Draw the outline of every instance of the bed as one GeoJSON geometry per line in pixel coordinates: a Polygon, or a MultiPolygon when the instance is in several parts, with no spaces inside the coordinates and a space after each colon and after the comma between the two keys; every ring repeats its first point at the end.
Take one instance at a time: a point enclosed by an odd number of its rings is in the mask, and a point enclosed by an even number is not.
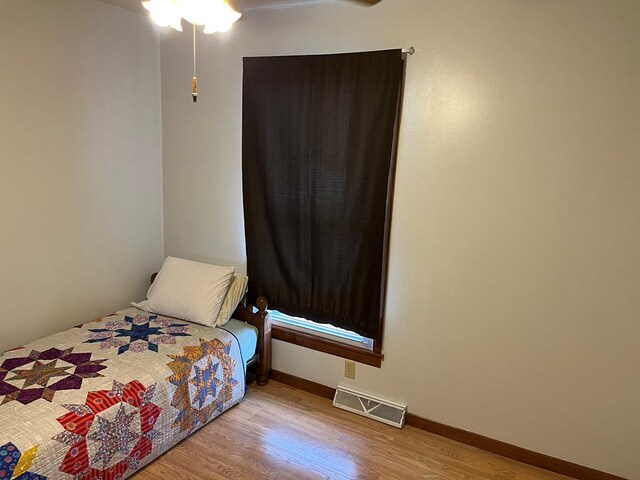
{"type": "Polygon", "coordinates": [[[187,436],[239,402],[245,395],[247,368],[255,369],[257,384],[267,384],[270,367],[270,324],[264,296],[256,301],[257,307],[239,305],[227,326],[213,328],[144,312],[133,307],[6,352],[0,356],[0,480],[87,479],[118,480],[129,476],[187,436]]]}

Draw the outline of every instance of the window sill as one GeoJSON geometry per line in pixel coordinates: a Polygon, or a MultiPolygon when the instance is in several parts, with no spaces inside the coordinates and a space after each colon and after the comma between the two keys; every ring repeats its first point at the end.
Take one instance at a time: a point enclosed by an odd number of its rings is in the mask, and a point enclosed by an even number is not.
{"type": "Polygon", "coordinates": [[[278,340],[347,359],[379,368],[385,355],[361,348],[345,344],[341,342],[321,337],[312,333],[301,332],[298,330],[279,324],[272,324],[272,338],[278,340]]]}

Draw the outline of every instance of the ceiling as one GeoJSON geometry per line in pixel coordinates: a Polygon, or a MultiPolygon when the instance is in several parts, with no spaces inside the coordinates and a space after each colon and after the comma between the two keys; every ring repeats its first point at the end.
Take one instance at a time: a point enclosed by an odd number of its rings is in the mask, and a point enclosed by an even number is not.
{"type": "MultiPolygon", "coordinates": [[[[230,3],[238,10],[242,12],[247,10],[273,7],[297,5],[308,3],[317,3],[330,0],[230,0],[230,3]]],[[[146,11],[142,5],[141,0],[97,0],[102,2],[120,7],[135,12],[146,13],[146,11]]]]}

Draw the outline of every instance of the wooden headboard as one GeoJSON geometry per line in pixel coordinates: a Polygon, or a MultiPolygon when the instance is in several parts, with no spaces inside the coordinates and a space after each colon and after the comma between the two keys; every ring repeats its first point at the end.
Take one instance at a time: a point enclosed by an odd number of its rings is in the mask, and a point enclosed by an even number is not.
{"type": "MultiPolygon", "coordinates": [[[[266,298],[262,296],[257,298],[256,302],[256,306],[239,304],[231,317],[248,323],[256,327],[258,331],[257,353],[258,357],[256,375],[256,381],[258,385],[263,386],[268,384],[271,367],[271,321],[267,309],[268,303],[266,298]]],[[[150,282],[152,285],[157,275],[157,272],[151,275],[150,282]]]]}

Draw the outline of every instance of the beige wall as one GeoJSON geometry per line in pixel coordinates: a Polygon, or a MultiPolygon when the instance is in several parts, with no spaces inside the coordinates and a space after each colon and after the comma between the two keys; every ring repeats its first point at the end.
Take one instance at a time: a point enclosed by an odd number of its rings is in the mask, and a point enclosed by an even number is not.
{"type": "Polygon", "coordinates": [[[88,0],[1,0],[0,5],[0,285],[1,322],[0,351],[111,312],[144,295],[149,273],[158,268],[163,256],[160,81],[158,36],[143,16],[88,0]]]}
{"type": "Polygon", "coordinates": [[[190,99],[190,35],[167,32],[161,42],[166,254],[245,266],[241,185],[241,63],[242,56],[338,52],[415,46],[418,52],[408,61],[404,115],[400,143],[392,237],[384,362],[381,370],[359,365],[355,382],[344,379],[342,359],[275,342],[274,368],[328,385],[347,384],[408,404],[413,413],[564,459],[640,480],[640,383],[637,376],[640,363],[640,134],[640,2],[635,0],[481,1],[457,0],[387,0],[368,10],[345,2],[249,13],[227,34],[200,38],[200,101],[194,105],[190,99]]]}

